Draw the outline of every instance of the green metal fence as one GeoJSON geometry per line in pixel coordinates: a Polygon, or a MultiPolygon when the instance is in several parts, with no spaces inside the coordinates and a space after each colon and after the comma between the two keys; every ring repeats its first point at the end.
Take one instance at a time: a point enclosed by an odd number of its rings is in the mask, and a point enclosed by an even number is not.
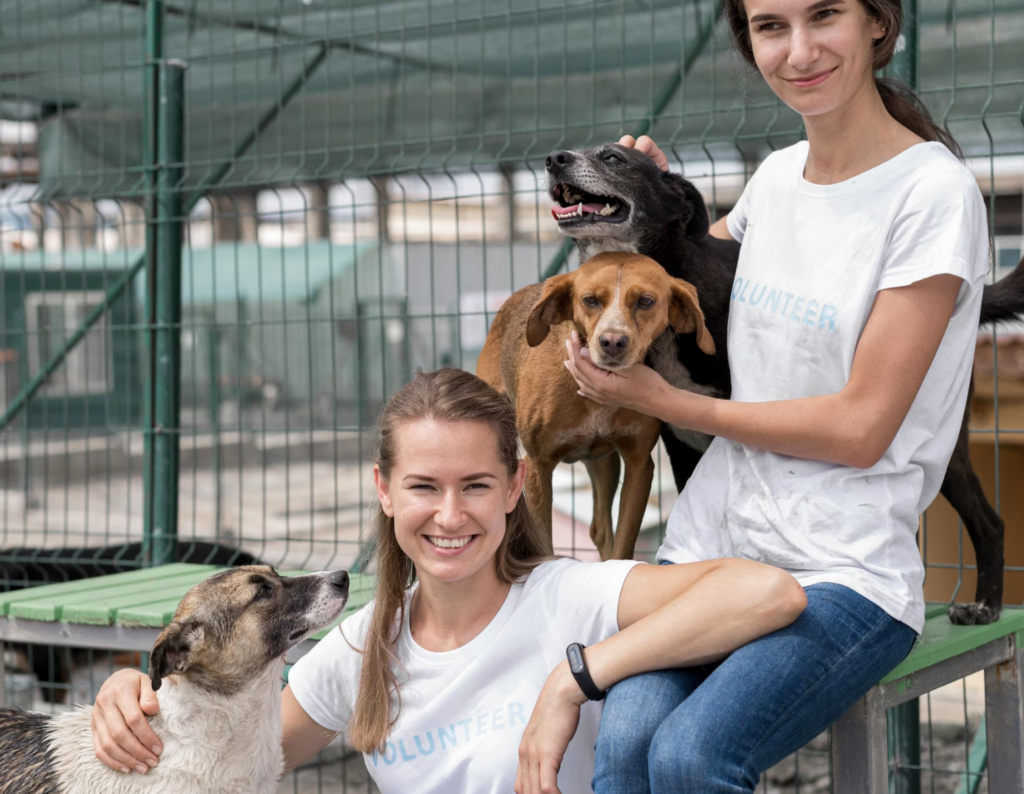
{"type": "MultiPolygon", "coordinates": [[[[546,210],[543,162],[549,152],[648,131],[702,191],[716,216],[728,211],[761,158],[802,137],[800,122],[731,51],[717,4],[710,0],[558,2],[543,0],[0,0],[0,567],[0,588],[19,587],[83,574],[85,565],[113,570],[169,560],[206,561],[215,543],[284,567],[351,567],[363,564],[370,424],[386,396],[418,367],[474,366],[493,313],[511,291],[576,263],[546,210]]],[[[1024,229],[1024,0],[914,0],[895,72],[916,86],[932,112],[960,141],[989,205],[997,278],[1020,259],[1024,229]]],[[[977,699],[968,681],[960,692],[893,719],[900,791],[985,790],[977,699]]],[[[991,470],[992,498],[1015,535],[1016,503],[1002,467],[1015,464],[1024,421],[1014,413],[1020,375],[1011,328],[980,361],[993,412],[978,425],[975,463],[991,470]]],[[[68,689],[87,700],[119,659],[41,648],[5,649],[41,679],[29,700],[68,689]]],[[[961,532],[941,533],[931,510],[921,537],[934,599],[971,598],[974,572],[961,532]]],[[[556,475],[557,547],[589,559],[589,481],[568,465],[556,475]]],[[[764,791],[821,791],[828,785],[827,753],[819,742],[765,777],[764,791]]],[[[282,790],[369,790],[357,767],[327,761],[282,784],[282,790]]],[[[675,495],[661,456],[638,555],[651,557],[675,495]]],[[[1006,579],[1020,590],[1024,561],[1010,550],[1006,579]]]]}

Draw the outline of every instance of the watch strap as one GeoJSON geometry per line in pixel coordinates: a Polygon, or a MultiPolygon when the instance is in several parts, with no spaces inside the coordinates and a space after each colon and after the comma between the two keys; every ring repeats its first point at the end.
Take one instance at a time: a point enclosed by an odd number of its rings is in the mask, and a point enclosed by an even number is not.
{"type": "Polygon", "coordinates": [[[585,656],[583,652],[585,646],[579,643],[572,643],[567,647],[566,652],[570,670],[583,693],[589,700],[596,701],[603,700],[606,694],[597,687],[593,680],[587,665],[585,656]]]}

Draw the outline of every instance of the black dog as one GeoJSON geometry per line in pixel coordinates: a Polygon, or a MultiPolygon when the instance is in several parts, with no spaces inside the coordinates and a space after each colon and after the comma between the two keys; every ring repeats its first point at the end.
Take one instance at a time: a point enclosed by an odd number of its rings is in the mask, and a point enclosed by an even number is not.
{"type": "MultiPolygon", "coordinates": [[[[549,195],[563,209],[554,211],[561,232],[576,242],[581,262],[603,251],[632,251],[653,258],[673,276],[694,284],[717,352],[711,357],[698,350],[693,334],[676,335],[676,349],[652,358],[647,362],[675,386],[725,399],[732,393],[726,339],[730,298],[740,247],[737,242],[709,237],[709,217],[701,193],[680,175],[662,171],[646,154],[615,144],[607,144],[583,152],[557,151],[547,157],[549,195]]],[[[1004,545],[1004,523],[987,500],[969,459],[968,443],[969,398],[963,424],[940,491],[964,520],[976,552],[978,574],[975,603],[952,606],[948,614],[956,624],[988,624],[998,619],[1002,605],[1004,545]]],[[[1015,319],[1024,314],[1024,260],[1011,274],[995,285],[985,287],[981,312],[981,323],[1015,319]]],[[[707,436],[662,425],[662,437],[669,456],[677,488],[682,489],[711,440],[707,436]]]]}
{"type": "MultiPolygon", "coordinates": [[[[38,585],[73,581],[142,568],[142,543],[135,542],[108,546],[64,548],[14,548],[0,549],[0,593],[38,585]]],[[[40,682],[52,682],[54,686],[41,688],[46,702],[66,702],[72,664],[70,649],[48,646],[36,646],[30,654],[25,646],[17,644],[11,646],[14,655],[24,660],[24,667],[32,669],[40,682]]],[[[251,565],[260,563],[253,555],[235,548],[206,541],[178,541],[175,557],[177,561],[216,565],[251,565]]]]}

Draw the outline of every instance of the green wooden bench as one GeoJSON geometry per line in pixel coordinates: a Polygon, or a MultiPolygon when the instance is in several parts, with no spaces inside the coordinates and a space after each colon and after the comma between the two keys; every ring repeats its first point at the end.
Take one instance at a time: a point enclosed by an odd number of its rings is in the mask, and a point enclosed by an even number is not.
{"type": "Polygon", "coordinates": [[[918,698],[935,689],[982,670],[985,674],[986,728],[988,757],[989,791],[995,794],[1024,794],[1024,701],[1021,682],[1024,656],[1024,609],[1004,609],[1001,620],[986,626],[955,626],[948,621],[946,605],[928,609],[924,630],[908,657],[831,727],[833,794],[887,794],[890,790],[888,763],[887,710],[918,698]]]}
{"type": "MultiPolygon", "coordinates": [[[[31,588],[0,594],[0,640],[5,641],[57,646],[91,648],[103,650],[149,652],[163,628],[170,623],[177,605],[188,589],[222,568],[210,565],[174,563],[163,566],[31,588]]],[[[292,663],[309,651],[321,636],[373,598],[373,577],[363,574],[350,574],[350,596],[344,614],[332,625],[290,651],[287,660],[292,663]]],[[[0,683],[3,679],[3,655],[0,653],[0,683]]],[[[4,705],[4,687],[0,684],[0,705],[4,705]]],[[[306,571],[287,571],[283,575],[300,575],[306,571]]]]}

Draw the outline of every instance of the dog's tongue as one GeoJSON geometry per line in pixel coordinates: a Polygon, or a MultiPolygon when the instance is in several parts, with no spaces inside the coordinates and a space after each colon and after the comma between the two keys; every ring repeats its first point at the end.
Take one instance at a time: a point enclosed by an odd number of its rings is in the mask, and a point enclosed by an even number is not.
{"type": "Polygon", "coordinates": [[[577,214],[580,207],[582,207],[583,212],[598,214],[605,206],[599,203],[595,203],[581,204],[583,203],[567,207],[555,206],[552,207],[552,214],[555,219],[565,216],[577,214]]]}

